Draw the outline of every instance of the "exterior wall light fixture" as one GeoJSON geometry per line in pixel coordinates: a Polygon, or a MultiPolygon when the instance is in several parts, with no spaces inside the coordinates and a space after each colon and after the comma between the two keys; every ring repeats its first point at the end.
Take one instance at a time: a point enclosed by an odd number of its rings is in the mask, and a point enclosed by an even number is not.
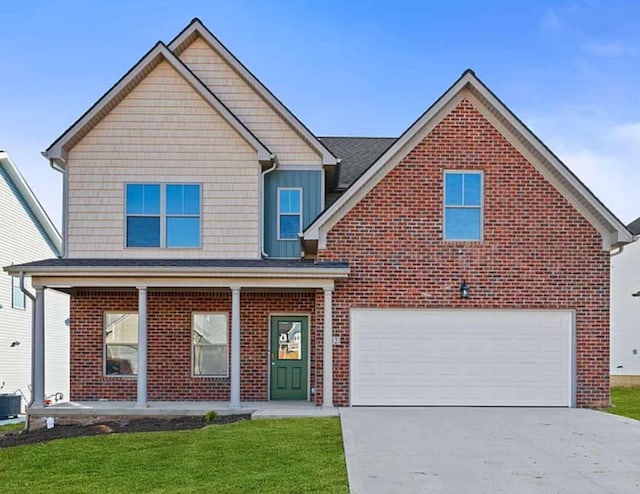
{"type": "Polygon", "coordinates": [[[465,280],[463,280],[460,286],[460,298],[466,299],[469,298],[470,292],[469,286],[466,284],[465,280]]]}

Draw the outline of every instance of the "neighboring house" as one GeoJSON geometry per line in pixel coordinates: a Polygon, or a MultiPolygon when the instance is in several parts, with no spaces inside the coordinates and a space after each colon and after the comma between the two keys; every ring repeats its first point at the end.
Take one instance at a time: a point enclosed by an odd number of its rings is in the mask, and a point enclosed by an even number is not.
{"type": "Polygon", "coordinates": [[[311,400],[320,405],[515,405],[602,406],[609,403],[609,251],[632,240],[629,231],[471,71],[467,71],[397,139],[317,138],[196,19],[167,45],[160,42],[44,152],[64,178],[64,256],[8,268],[32,275],[41,299],[45,289],[71,292],[71,400],[131,400],[143,407],[151,400],[225,400],[234,408],[246,400],[311,400]]]}
{"type": "MultiPolygon", "coordinates": [[[[640,386],[640,241],[636,240],[611,257],[611,386],[640,386]]],[[[628,228],[637,240],[640,236],[640,217],[629,224],[628,228]]]]}
{"type": "MultiPolygon", "coordinates": [[[[60,253],[62,242],[59,234],[22,175],[7,153],[0,150],[0,264],[4,266],[23,263],[44,258],[56,257],[60,253]]],[[[25,400],[30,400],[31,363],[32,301],[21,292],[19,272],[12,276],[3,272],[0,276],[0,381],[1,393],[21,393],[25,400]]],[[[69,395],[69,328],[66,323],[69,316],[69,296],[63,293],[52,292],[46,303],[45,314],[46,333],[45,340],[46,369],[45,392],[48,396],[60,393],[67,399],[69,395]]],[[[25,277],[25,286],[32,294],[31,279],[25,277]]]]}

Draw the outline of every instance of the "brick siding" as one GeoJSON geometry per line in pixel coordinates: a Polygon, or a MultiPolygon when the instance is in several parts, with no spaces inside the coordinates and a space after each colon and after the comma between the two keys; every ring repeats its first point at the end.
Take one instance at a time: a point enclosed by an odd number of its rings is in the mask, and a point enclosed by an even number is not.
{"type": "MultiPolygon", "coordinates": [[[[229,400],[230,378],[191,377],[191,313],[196,312],[224,312],[228,314],[229,336],[230,341],[231,292],[173,292],[148,290],[148,400],[229,400]]],[[[76,401],[104,399],[113,400],[136,400],[136,377],[103,376],[103,318],[106,311],[137,311],[137,292],[115,291],[75,291],[71,297],[71,399],[76,401]]],[[[241,293],[241,400],[268,400],[268,347],[270,314],[309,314],[311,348],[315,348],[316,338],[314,329],[315,293],[241,293]]],[[[314,352],[311,352],[311,382],[314,387],[316,365],[314,352]]]]}
{"type": "Polygon", "coordinates": [[[601,236],[467,100],[463,101],[328,233],[327,249],[319,252],[319,259],[349,261],[351,277],[337,282],[334,297],[333,333],[341,337],[341,345],[334,347],[334,402],[339,405],[349,405],[349,309],[354,308],[392,308],[575,309],[577,340],[577,406],[603,406],[609,403],[609,254],[602,252],[601,236]],[[443,172],[447,170],[482,170],[484,174],[484,237],[482,242],[443,242],[443,172]],[[463,278],[471,288],[471,298],[459,298],[459,286],[463,278]]]}

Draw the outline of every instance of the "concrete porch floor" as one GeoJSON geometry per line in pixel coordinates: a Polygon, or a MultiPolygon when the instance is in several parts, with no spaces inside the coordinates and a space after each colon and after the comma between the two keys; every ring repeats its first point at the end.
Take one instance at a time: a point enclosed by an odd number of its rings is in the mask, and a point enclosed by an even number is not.
{"type": "Polygon", "coordinates": [[[210,411],[214,410],[220,415],[251,414],[252,419],[263,418],[308,417],[338,416],[338,409],[334,407],[318,407],[314,403],[306,401],[261,401],[241,402],[241,408],[229,408],[229,403],[222,401],[149,401],[147,407],[139,407],[135,401],[79,401],[77,402],[62,402],[42,408],[31,407],[30,412],[32,416],[111,416],[194,416],[203,415],[210,411]]]}

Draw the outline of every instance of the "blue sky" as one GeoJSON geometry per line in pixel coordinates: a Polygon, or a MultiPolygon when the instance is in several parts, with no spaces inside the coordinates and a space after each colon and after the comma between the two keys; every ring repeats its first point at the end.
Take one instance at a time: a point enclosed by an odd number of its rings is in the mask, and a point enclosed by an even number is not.
{"type": "Polygon", "coordinates": [[[565,1],[348,1],[285,2],[281,1],[123,1],[93,2],[65,0],[21,1],[0,2],[2,25],[0,56],[4,75],[0,80],[0,148],[8,151],[58,226],[61,218],[61,178],[39,154],[121,77],[157,40],[169,41],[196,16],[259,78],[317,135],[399,136],[468,66],[574,171],[625,224],[640,216],[640,2],[583,0],[565,1]]]}

